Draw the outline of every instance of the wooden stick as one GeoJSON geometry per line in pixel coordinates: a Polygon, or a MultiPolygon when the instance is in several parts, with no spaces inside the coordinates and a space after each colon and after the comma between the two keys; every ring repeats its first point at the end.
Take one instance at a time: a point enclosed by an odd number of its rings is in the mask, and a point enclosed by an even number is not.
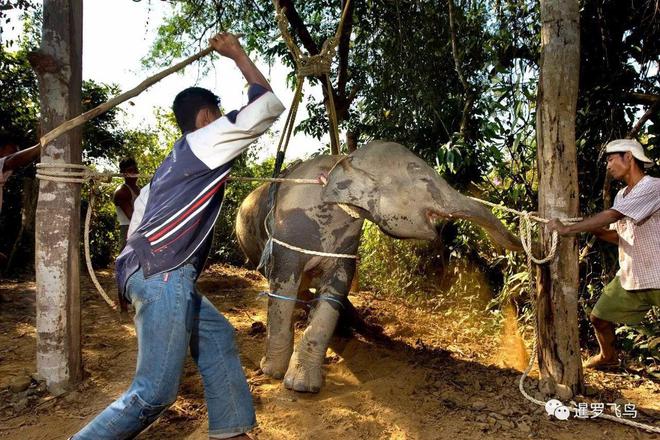
{"type": "Polygon", "coordinates": [[[638,133],[643,127],[647,121],[660,107],[660,99],[651,106],[634,126],[631,131],[627,133],[627,138],[632,139],[636,137],[638,133]]]}
{"type": "Polygon", "coordinates": [[[213,51],[213,47],[208,47],[189,57],[175,65],[168,68],[151,77],[147,78],[134,88],[113,98],[106,102],[78,116],[63,123],[40,138],[40,143],[34,146],[44,146],[63,134],[79,126],[114,107],[138,95],[157,82],[197,60],[207,55],[213,51]]]}

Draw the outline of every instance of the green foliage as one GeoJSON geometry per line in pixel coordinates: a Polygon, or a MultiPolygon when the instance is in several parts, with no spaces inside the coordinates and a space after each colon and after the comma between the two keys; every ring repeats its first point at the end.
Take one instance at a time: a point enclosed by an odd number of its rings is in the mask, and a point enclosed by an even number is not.
{"type": "MultiPolygon", "coordinates": [[[[114,191],[123,182],[119,179],[115,179],[109,184],[100,184],[95,187],[95,199],[94,212],[90,229],[90,248],[92,261],[95,267],[106,267],[114,262],[115,257],[121,249],[119,249],[119,226],[116,221],[116,210],[113,200],[114,191]]],[[[122,153],[112,160],[111,169],[115,172],[119,172],[118,161],[124,155],[135,158],[142,176],[137,182],[140,187],[146,185],[157,168],[163,160],[168,150],[161,148],[161,137],[155,131],[145,130],[126,130],[121,133],[121,144],[115,154],[122,153]]],[[[170,115],[160,112],[157,117],[158,125],[164,129],[162,133],[173,132],[170,115]]],[[[88,206],[89,196],[89,186],[83,186],[83,197],[82,222],[88,206]]],[[[95,162],[103,164],[108,162],[101,160],[95,162]]],[[[101,169],[96,165],[97,170],[101,169]]]]}
{"type": "MultiPolygon", "coordinates": [[[[112,199],[112,191],[107,191],[108,187],[107,186],[100,188],[95,188],[95,202],[93,215],[90,227],[90,251],[92,263],[94,267],[107,267],[114,262],[114,257],[119,250],[117,246],[119,238],[119,233],[114,206],[112,199]]],[[[83,189],[83,196],[81,205],[81,228],[84,234],[84,227],[85,215],[89,206],[89,194],[90,188],[86,185],[83,189]]],[[[84,247],[81,245],[81,261],[84,261],[84,247]]],[[[81,243],[82,245],[84,239],[81,235],[81,243]]]]}
{"type": "Polygon", "coordinates": [[[36,78],[27,59],[27,52],[23,49],[12,53],[0,46],[0,86],[2,90],[0,97],[0,130],[9,133],[23,145],[33,145],[37,140],[37,121],[39,96],[36,78]]]}
{"type": "Polygon", "coordinates": [[[655,368],[648,368],[649,372],[655,375],[656,378],[660,378],[660,371],[657,364],[660,360],[660,316],[656,308],[648,314],[646,319],[638,326],[633,327],[625,325],[617,328],[618,342],[622,350],[632,358],[641,363],[646,364],[654,365],[655,368]]]}
{"type": "MultiPolygon", "coordinates": [[[[403,1],[355,0],[345,88],[355,94],[341,127],[358,134],[362,143],[372,139],[394,140],[408,146],[438,170],[455,187],[476,196],[522,210],[535,211],[537,204],[536,132],[535,127],[540,37],[539,3],[534,1],[488,0],[454,1],[456,51],[452,51],[447,2],[437,0],[403,1]]],[[[576,127],[581,212],[584,216],[602,210],[601,194],[605,172],[600,150],[607,140],[625,136],[649,105],[640,106],[640,95],[660,95],[657,61],[660,50],[659,27],[654,2],[617,2],[586,0],[581,3],[581,41],[580,86],[576,127]]],[[[520,255],[501,255],[481,230],[461,222],[444,225],[440,240],[431,244],[394,241],[380,234],[373,225],[366,227],[361,247],[363,284],[377,291],[413,299],[427,299],[433,294],[462,296],[475,280],[464,274],[474,270],[487,274],[482,284],[501,291],[488,305],[496,316],[501,304],[514,302],[522,319],[529,317],[526,263],[520,255]]],[[[269,61],[278,59],[291,69],[287,85],[294,87],[293,63],[275,25],[273,3],[242,0],[204,2],[185,0],[175,2],[175,12],[160,29],[151,53],[144,61],[146,67],[164,66],[203,47],[217,28],[244,33],[245,47],[269,61]]],[[[179,135],[168,112],[160,111],[158,132],[122,130],[117,110],[85,128],[85,160],[102,168],[112,168],[120,156],[134,154],[144,173],[152,173],[166,152],[159,146],[172,144],[179,135]]],[[[0,127],[21,135],[27,144],[36,140],[37,87],[25,56],[28,47],[38,40],[37,15],[26,32],[30,35],[17,53],[0,52],[0,127]]],[[[580,292],[582,340],[586,340],[592,329],[585,316],[616,268],[616,248],[598,242],[586,249],[588,237],[581,236],[580,292]]],[[[228,185],[224,207],[216,229],[213,258],[240,264],[242,259],[233,237],[234,212],[255,183],[233,182],[228,185]]],[[[341,3],[312,0],[293,3],[317,46],[336,31],[341,3]]],[[[619,329],[625,348],[636,356],[657,359],[657,340],[647,336],[658,328],[635,330],[626,327],[619,329]]],[[[98,263],[106,262],[113,236],[109,226],[113,210],[106,195],[100,202],[95,241],[104,254],[95,257],[98,263]]],[[[306,104],[309,115],[296,129],[319,138],[328,131],[323,101],[311,99],[306,104]]],[[[660,162],[659,114],[656,110],[639,136],[651,157],[660,162]]],[[[255,164],[254,156],[236,161],[234,175],[268,176],[273,163],[255,164]]],[[[90,82],[85,84],[86,109],[119,91],[111,86],[90,82]]],[[[20,189],[6,188],[5,203],[19,203],[20,189]]],[[[512,231],[518,220],[506,213],[497,213],[512,231]]],[[[331,75],[338,89],[338,62],[331,75]]],[[[30,10],[30,2],[17,0],[16,4],[30,10]]],[[[200,64],[201,71],[209,67],[210,57],[200,64]]],[[[653,315],[649,325],[658,325],[653,315]]]]}
{"type": "MultiPolygon", "coordinates": [[[[453,186],[473,195],[522,210],[535,211],[537,204],[536,134],[535,129],[538,64],[540,56],[540,19],[538,2],[505,0],[454,2],[457,52],[452,53],[447,3],[434,0],[407,2],[355,1],[346,88],[357,92],[342,127],[360,135],[360,140],[385,139],[402,142],[433,165],[453,186]],[[468,83],[467,89],[460,83],[457,68],[468,83]]],[[[660,95],[657,66],[660,43],[653,2],[634,3],[587,0],[581,4],[581,33],[580,92],[576,130],[581,211],[586,215],[602,210],[601,195],[605,166],[599,160],[602,146],[608,140],[625,135],[647,107],[640,107],[632,93],[660,95]]],[[[245,35],[248,48],[271,60],[279,57],[285,65],[292,67],[287,51],[277,33],[271,3],[258,4],[244,0],[232,0],[216,8],[209,4],[190,1],[179,2],[177,16],[163,28],[152,58],[156,59],[167,53],[178,56],[194,48],[194,42],[210,35],[213,22],[245,35]]],[[[514,302],[521,316],[528,317],[525,259],[510,254],[503,258],[480,230],[462,223],[444,226],[441,240],[447,250],[431,254],[445,256],[445,268],[463,259],[483,269],[493,287],[503,286],[500,296],[490,305],[495,310],[503,302],[514,302]]],[[[420,259],[421,245],[388,240],[371,227],[366,229],[362,245],[364,258],[363,281],[376,290],[393,292],[408,297],[421,297],[423,278],[436,281],[437,263],[429,265],[420,259]]],[[[588,238],[582,235],[579,246],[586,256],[581,263],[580,301],[585,310],[594,303],[616,266],[615,248],[598,243],[585,250],[588,238]]],[[[317,46],[334,31],[339,17],[339,3],[313,0],[294,4],[317,46]]],[[[319,138],[329,130],[322,101],[307,101],[308,117],[296,129],[319,138]]],[[[640,136],[653,158],[660,159],[658,111],[650,119],[640,136]]],[[[591,330],[585,312],[581,310],[581,325],[585,338],[591,330]]],[[[516,228],[517,218],[498,213],[511,230],[516,228]]],[[[334,64],[332,77],[336,80],[339,66],[334,64]]]]}
{"type": "Polygon", "coordinates": [[[359,268],[360,284],[361,288],[371,290],[380,294],[390,294],[412,300],[427,299],[430,281],[427,276],[430,268],[428,262],[422,259],[420,250],[426,243],[406,240],[397,240],[389,237],[382,233],[377,226],[366,220],[363,230],[359,251],[361,257],[359,268]]]}

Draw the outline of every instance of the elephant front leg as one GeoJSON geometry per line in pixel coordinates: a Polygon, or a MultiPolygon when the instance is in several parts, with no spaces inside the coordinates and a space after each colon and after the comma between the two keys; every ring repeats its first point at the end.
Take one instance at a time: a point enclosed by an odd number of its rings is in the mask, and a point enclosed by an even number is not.
{"type": "MultiPolygon", "coordinates": [[[[323,298],[316,306],[309,324],[291,357],[284,380],[284,384],[286,388],[301,392],[318,392],[322,384],[322,367],[328,345],[335,328],[340,311],[341,305],[323,298]]],[[[320,296],[341,301],[344,295],[325,295],[320,296]]]]}
{"type": "Polygon", "coordinates": [[[270,297],[268,304],[266,352],[260,363],[261,370],[267,375],[280,380],[285,374],[293,349],[293,326],[292,317],[296,302],[297,297],[298,281],[294,280],[270,289],[272,293],[278,296],[291,298],[292,300],[279,299],[276,297],[270,297]]]}

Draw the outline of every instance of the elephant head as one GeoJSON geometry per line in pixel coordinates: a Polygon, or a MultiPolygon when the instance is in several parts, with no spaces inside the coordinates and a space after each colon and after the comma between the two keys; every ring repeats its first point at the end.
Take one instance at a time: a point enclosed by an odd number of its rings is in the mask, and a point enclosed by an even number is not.
{"type": "Polygon", "coordinates": [[[378,225],[385,233],[394,237],[431,240],[437,237],[436,223],[443,220],[466,219],[483,227],[495,242],[509,250],[521,250],[520,241],[505,228],[489,209],[454,190],[437,172],[404,146],[391,142],[374,141],[357,150],[338,162],[330,172],[322,196],[323,202],[349,204],[364,210],[363,215],[378,225]]]}

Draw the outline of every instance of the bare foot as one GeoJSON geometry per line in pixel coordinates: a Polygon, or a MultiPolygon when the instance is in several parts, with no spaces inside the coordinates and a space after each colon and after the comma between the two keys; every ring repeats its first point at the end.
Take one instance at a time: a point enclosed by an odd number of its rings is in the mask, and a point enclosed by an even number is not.
{"type": "Polygon", "coordinates": [[[605,358],[600,353],[588,359],[582,366],[587,369],[602,370],[600,371],[608,370],[617,369],[620,365],[619,359],[615,357],[611,358],[605,358]]]}

